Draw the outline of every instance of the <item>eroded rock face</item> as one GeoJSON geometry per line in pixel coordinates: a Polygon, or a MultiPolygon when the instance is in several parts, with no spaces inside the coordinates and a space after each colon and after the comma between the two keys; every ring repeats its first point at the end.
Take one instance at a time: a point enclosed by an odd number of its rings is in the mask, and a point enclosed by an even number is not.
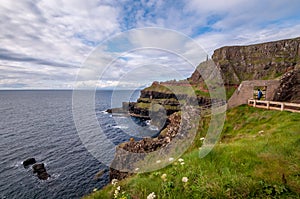
{"type": "Polygon", "coordinates": [[[245,80],[264,79],[274,79],[285,73],[290,70],[295,68],[296,65],[300,63],[300,38],[296,38],[294,39],[290,39],[272,42],[265,43],[246,46],[235,46],[223,47],[218,49],[214,51],[212,58],[216,65],[220,68],[225,84],[231,85],[232,84],[236,85],[245,80]]]}
{"type": "Polygon", "coordinates": [[[295,69],[284,74],[281,79],[279,88],[275,91],[274,101],[282,101],[287,102],[300,103],[300,69],[295,69]]]}
{"type": "MultiPolygon", "coordinates": [[[[113,168],[122,168],[123,165],[129,165],[134,162],[142,160],[145,156],[148,153],[159,150],[165,147],[168,151],[168,148],[172,142],[173,139],[184,139],[190,136],[190,129],[198,127],[198,122],[191,122],[196,116],[200,114],[199,110],[193,106],[189,106],[185,108],[184,114],[178,112],[171,115],[168,118],[169,121],[167,126],[161,131],[158,137],[154,138],[143,138],[142,140],[138,141],[131,140],[128,142],[123,143],[117,147],[115,156],[114,160],[111,165],[110,174],[110,180],[115,179],[121,180],[131,175],[131,173],[119,171],[113,168]],[[134,155],[126,153],[129,152],[134,155]]],[[[135,169],[134,167],[129,169],[135,169]]]]}
{"type": "Polygon", "coordinates": [[[156,138],[143,138],[142,140],[138,141],[131,140],[128,142],[123,143],[117,147],[116,152],[115,158],[111,166],[114,168],[110,168],[110,180],[115,179],[121,180],[131,175],[131,173],[126,172],[122,172],[118,170],[114,169],[115,168],[122,168],[121,164],[125,165],[132,162],[133,161],[131,156],[126,157],[123,150],[133,153],[138,153],[142,154],[137,158],[140,158],[143,153],[147,153],[155,151],[163,147],[166,147],[177,134],[179,132],[181,121],[181,117],[179,113],[173,113],[169,118],[169,123],[165,129],[163,135],[162,133],[156,138]]]}
{"type": "Polygon", "coordinates": [[[35,164],[32,166],[33,170],[33,173],[37,173],[38,178],[42,180],[47,180],[50,176],[46,171],[46,169],[44,165],[44,163],[38,163],[40,164],[35,164]]]}

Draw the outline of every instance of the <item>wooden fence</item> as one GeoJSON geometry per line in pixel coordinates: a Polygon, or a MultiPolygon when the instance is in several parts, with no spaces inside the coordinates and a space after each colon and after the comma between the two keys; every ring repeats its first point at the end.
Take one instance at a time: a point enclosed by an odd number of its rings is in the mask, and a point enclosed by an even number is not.
{"type": "Polygon", "coordinates": [[[300,113],[300,104],[284,102],[268,101],[259,100],[249,99],[248,101],[248,105],[251,106],[259,108],[261,108],[273,110],[287,111],[296,112],[300,113]]]}

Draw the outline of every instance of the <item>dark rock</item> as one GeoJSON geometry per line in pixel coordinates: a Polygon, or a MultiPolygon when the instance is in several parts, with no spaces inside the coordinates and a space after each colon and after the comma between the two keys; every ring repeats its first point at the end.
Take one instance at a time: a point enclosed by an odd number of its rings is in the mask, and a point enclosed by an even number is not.
{"type": "MultiPolygon", "coordinates": [[[[148,153],[159,150],[164,147],[168,147],[172,143],[172,139],[177,136],[180,138],[185,138],[188,134],[191,125],[186,125],[190,122],[190,118],[194,116],[193,114],[198,114],[200,113],[192,108],[190,110],[186,110],[187,113],[183,116],[178,113],[174,113],[168,117],[169,122],[167,126],[160,133],[157,138],[144,138],[138,141],[131,140],[128,142],[123,143],[116,148],[116,152],[115,157],[111,165],[110,172],[110,180],[115,179],[121,180],[133,174],[126,172],[119,171],[115,168],[122,170],[123,165],[126,169],[128,165],[135,165],[130,163],[139,162],[144,157],[146,153],[148,153]]],[[[131,170],[136,169],[134,168],[130,168],[131,170]]]]}
{"type": "Polygon", "coordinates": [[[281,79],[279,88],[275,91],[274,99],[272,100],[276,101],[291,102],[296,103],[300,103],[300,69],[295,69],[284,74],[281,79]]]}
{"type": "Polygon", "coordinates": [[[42,180],[47,180],[50,176],[46,171],[44,164],[45,163],[37,163],[39,164],[35,164],[31,167],[33,168],[33,173],[37,173],[38,178],[42,180]]]}
{"type": "Polygon", "coordinates": [[[94,177],[95,180],[100,179],[98,178],[102,177],[103,173],[104,175],[105,170],[100,170],[94,177]]]}
{"type": "Polygon", "coordinates": [[[125,172],[121,172],[118,170],[111,168],[110,167],[109,177],[111,182],[113,179],[121,180],[126,178],[132,175],[131,173],[125,172]]]}
{"type": "Polygon", "coordinates": [[[23,163],[23,165],[25,168],[31,165],[36,163],[36,162],[35,158],[30,158],[26,159],[23,163]]]}

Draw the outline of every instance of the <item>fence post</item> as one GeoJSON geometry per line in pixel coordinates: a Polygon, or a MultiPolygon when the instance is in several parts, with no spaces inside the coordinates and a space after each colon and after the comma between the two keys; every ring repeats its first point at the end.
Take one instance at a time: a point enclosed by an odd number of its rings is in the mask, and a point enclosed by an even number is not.
{"type": "Polygon", "coordinates": [[[267,109],[269,109],[270,105],[270,101],[267,101],[267,109]]]}
{"type": "Polygon", "coordinates": [[[253,105],[253,107],[256,107],[256,100],[254,100],[253,105]]]}
{"type": "Polygon", "coordinates": [[[281,111],[285,110],[284,109],[284,103],[281,103],[281,111]]]}

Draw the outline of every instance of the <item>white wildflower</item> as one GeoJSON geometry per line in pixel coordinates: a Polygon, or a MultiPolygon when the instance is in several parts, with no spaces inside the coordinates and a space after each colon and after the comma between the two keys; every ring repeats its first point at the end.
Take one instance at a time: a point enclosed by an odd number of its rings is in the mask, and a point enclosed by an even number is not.
{"type": "Polygon", "coordinates": [[[169,159],[170,163],[171,162],[175,159],[171,157],[169,159]]]}
{"type": "Polygon", "coordinates": [[[186,183],[187,181],[188,183],[188,178],[187,177],[183,177],[182,180],[182,182],[186,183]]]}
{"type": "Polygon", "coordinates": [[[154,192],[150,193],[147,197],[147,199],[155,199],[156,197],[155,193],[154,192]]]}
{"type": "Polygon", "coordinates": [[[168,180],[165,178],[167,178],[167,174],[163,174],[161,177],[162,180],[164,181],[168,180]]]}
{"type": "Polygon", "coordinates": [[[118,186],[114,193],[114,198],[118,198],[118,196],[120,192],[121,187],[119,186],[118,186]]]}
{"type": "Polygon", "coordinates": [[[202,141],[206,138],[203,137],[201,137],[200,140],[202,141]]]}
{"type": "Polygon", "coordinates": [[[118,190],[115,190],[114,194],[114,198],[118,198],[119,192],[118,190]]]}
{"type": "Polygon", "coordinates": [[[111,182],[112,185],[115,186],[117,185],[118,181],[117,179],[113,179],[111,182]]]}
{"type": "Polygon", "coordinates": [[[139,169],[140,168],[135,168],[135,171],[138,171],[139,169]]]}
{"type": "Polygon", "coordinates": [[[161,163],[161,160],[157,160],[156,163],[161,163]]]}
{"type": "Polygon", "coordinates": [[[179,162],[183,162],[185,160],[181,158],[178,159],[179,162]]]}
{"type": "Polygon", "coordinates": [[[179,164],[183,165],[186,163],[182,162],[179,164]]]}
{"type": "Polygon", "coordinates": [[[95,188],[94,187],[93,192],[96,192],[97,190],[97,188],[95,188]]]}

